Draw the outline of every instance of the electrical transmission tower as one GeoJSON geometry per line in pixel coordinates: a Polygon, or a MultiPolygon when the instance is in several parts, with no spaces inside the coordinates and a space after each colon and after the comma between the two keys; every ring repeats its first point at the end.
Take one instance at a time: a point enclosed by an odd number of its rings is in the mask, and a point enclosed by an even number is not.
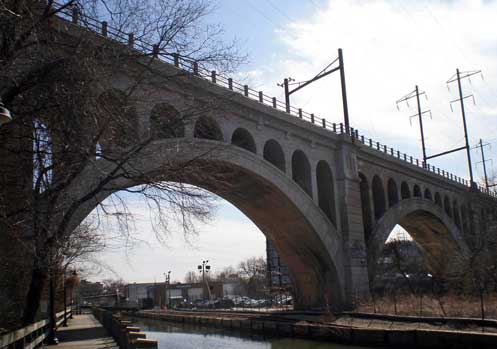
{"type": "MultiPolygon", "coordinates": [[[[481,70],[474,71],[460,72],[460,70],[456,68],[456,73],[446,82],[448,86],[453,82],[457,82],[458,86],[459,98],[454,100],[450,101],[450,106],[452,111],[452,104],[456,102],[460,102],[462,117],[465,140],[465,145],[463,146],[446,151],[434,155],[426,156],[424,161],[434,158],[449,154],[455,152],[466,149],[468,167],[470,178],[470,184],[472,189],[476,188],[476,185],[474,181],[472,167],[469,141],[468,130],[466,120],[465,108],[464,101],[467,98],[473,98],[474,103],[474,96],[470,95],[464,96],[462,90],[461,80],[465,79],[477,74],[481,74],[481,70]]],[[[418,103],[418,109],[419,107],[419,101],[418,103]]]]}
{"type": "Polygon", "coordinates": [[[345,129],[347,134],[349,133],[350,127],[348,108],[347,96],[346,92],[345,73],[344,66],[343,53],[341,48],[338,49],[338,57],[329,64],[315,76],[309,80],[305,81],[297,82],[291,78],[285,78],[283,83],[277,85],[284,88],[285,97],[286,111],[288,114],[290,111],[290,95],[312,83],[320,79],[337,71],[341,72],[340,73],[341,87],[343,108],[345,129]],[[336,63],[337,61],[339,65],[329,70],[328,69],[336,63]],[[295,86],[293,85],[297,85],[298,86],[290,90],[290,86],[295,86]]]}
{"type": "Polygon", "coordinates": [[[423,167],[426,167],[427,163],[427,158],[426,153],[424,133],[423,124],[423,114],[430,113],[431,117],[431,110],[422,111],[420,100],[420,96],[425,95],[425,98],[427,98],[425,91],[420,92],[417,84],[414,90],[403,97],[396,101],[397,108],[399,109],[399,103],[405,102],[409,106],[408,101],[413,98],[416,98],[417,108],[418,112],[414,115],[411,115],[409,118],[410,122],[413,117],[418,117],[421,137],[422,152],[423,158],[423,167]]]}
{"type": "Polygon", "coordinates": [[[459,96],[459,98],[449,102],[452,110],[452,104],[456,102],[460,102],[464,133],[465,139],[465,146],[437,155],[436,156],[442,155],[447,153],[461,150],[466,149],[468,165],[471,187],[475,187],[472,168],[469,140],[466,118],[464,100],[467,98],[473,98],[474,103],[474,96],[470,95],[464,96],[463,94],[461,80],[465,79],[477,74],[481,74],[481,70],[461,72],[459,69],[456,69],[456,74],[451,77],[447,82],[447,86],[448,85],[453,82],[457,81],[459,96]]]}

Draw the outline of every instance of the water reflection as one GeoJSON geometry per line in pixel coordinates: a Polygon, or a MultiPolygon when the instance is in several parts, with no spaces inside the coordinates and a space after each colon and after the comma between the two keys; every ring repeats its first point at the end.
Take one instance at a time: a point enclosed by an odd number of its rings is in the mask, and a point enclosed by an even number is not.
{"type": "Polygon", "coordinates": [[[253,349],[358,349],[364,347],[350,346],[317,341],[286,338],[270,338],[259,335],[252,335],[245,333],[207,327],[202,327],[189,324],[179,324],[167,322],[159,320],[132,318],[133,324],[139,327],[147,334],[147,338],[159,340],[159,349],[188,349],[192,348],[197,349],[228,348],[253,349]]]}

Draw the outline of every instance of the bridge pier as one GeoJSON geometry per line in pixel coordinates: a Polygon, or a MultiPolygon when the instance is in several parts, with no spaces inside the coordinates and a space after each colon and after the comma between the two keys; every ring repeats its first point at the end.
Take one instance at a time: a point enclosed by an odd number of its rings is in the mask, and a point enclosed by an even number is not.
{"type": "Polygon", "coordinates": [[[368,275],[364,229],[362,218],[360,183],[358,175],[357,160],[357,147],[344,137],[337,152],[338,163],[337,174],[337,197],[339,210],[340,222],[343,238],[345,276],[345,283],[344,287],[346,307],[352,307],[356,299],[366,298],[369,294],[369,279],[368,275]]]}

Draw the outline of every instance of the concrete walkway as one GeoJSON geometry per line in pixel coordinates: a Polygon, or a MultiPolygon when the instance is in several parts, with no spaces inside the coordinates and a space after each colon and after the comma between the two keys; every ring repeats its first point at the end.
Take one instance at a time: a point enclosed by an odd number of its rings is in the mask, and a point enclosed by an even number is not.
{"type": "Polygon", "coordinates": [[[47,345],[42,348],[72,349],[118,349],[117,345],[113,339],[92,314],[82,314],[80,315],[75,315],[73,319],[68,319],[68,327],[59,327],[57,334],[59,341],[59,345],[47,345]]]}

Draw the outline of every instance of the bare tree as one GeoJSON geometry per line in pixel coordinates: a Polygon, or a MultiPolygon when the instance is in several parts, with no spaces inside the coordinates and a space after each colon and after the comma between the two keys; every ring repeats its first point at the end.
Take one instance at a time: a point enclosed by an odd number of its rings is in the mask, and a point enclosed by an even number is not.
{"type": "Polygon", "coordinates": [[[234,267],[230,265],[224,268],[219,272],[216,275],[214,280],[222,282],[227,281],[231,281],[238,278],[239,277],[237,272],[234,267]]]}
{"type": "Polygon", "coordinates": [[[103,287],[103,293],[106,294],[114,294],[119,293],[117,294],[124,295],[125,293],[125,288],[127,284],[123,279],[106,279],[102,281],[103,287]]]}
{"type": "MultiPolygon", "coordinates": [[[[185,232],[191,232],[193,218],[203,219],[209,216],[210,200],[208,193],[186,184],[193,181],[197,184],[222,187],[226,186],[225,176],[207,160],[208,152],[187,160],[165,154],[159,170],[153,173],[144,173],[136,169],[142,155],[154,151],[154,140],[162,134],[141,135],[137,133],[136,104],[140,102],[137,92],[147,79],[153,78],[165,81],[181,78],[183,73],[161,75],[154,72],[157,53],[167,49],[204,66],[230,70],[243,60],[234,49],[233,42],[225,46],[219,39],[220,27],[203,25],[203,18],[213,9],[207,1],[71,0],[58,4],[50,0],[0,0],[0,97],[14,116],[14,121],[0,128],[0,203],[2,238],[15,238],[16,248],[27,257],[17,263],[26,271],[21,277],[27,286],[12,285],[13,294],[23,294],[24,302],[14,299],[12,309],[22,310],[22,325],[34,322],[42,292],[54,263],[58,263],[60,254],[68,253],[65,261],[78,257],[74,247],[81,243],[79,232],[74,230],[77,212],[83,207],[99,204],[101,197],[121,189],[143,196],[148,204],[156,208],[159,213],[155,222],[158,234],[168,229],[168,216],[163,208],[174,211],[185,232]],[[86,15],[91,15],[117,28],[113,33],[135,33],[135,39],[146,39],[156,43],[152,52],[131,50],[113,41],[103,40],[87,31],[75,30],[69,34],[58,29],[67,10],[76,10],[82,27],[94,24],[86,15]],[[133,82],[120,93],[109,89],[109,81],[121,73],[124,66],[133,82]],[[88,181],[85,175],[90,171],[98,171],[99,176],[88,181]],[[119,186],[123,182],[135,184],[132,188],[119,186]]],[[[183,122],[211,109],[216,102],[208,101],[175,113],[165,113],[161,122],[167,136],[177,136],[183,122]]],[[[115,195],[112,205],[114,209],[100,205],[99,215],[110,212],[121,220],[123,233],[127,233],[131,217],[121,197],[115,195]]],[[[86,235],[84,240],[90,250],[95,247],[86,235]]],[[[16,263],[16,257],[11,255],[10,263],[16,263]]]]}
{"type": "Polygon", "coordinates": [[[265,259],[261,257],[251,257],[246,260],[239,263],[239,274],[241,278],[245,281],[247,285],[247,289],[249,296],[254,297],[262,296],[264,292],[264,288],[266,283],[266,279],[267,267],[265,259]]]}
{"type": "Polygon", "coordinates": [[[200,275],[194,271],[190,271],[188,272],[187,272],[184,279],[185,283],[197,283],[202,281],[202,279],[200,275]]]}

